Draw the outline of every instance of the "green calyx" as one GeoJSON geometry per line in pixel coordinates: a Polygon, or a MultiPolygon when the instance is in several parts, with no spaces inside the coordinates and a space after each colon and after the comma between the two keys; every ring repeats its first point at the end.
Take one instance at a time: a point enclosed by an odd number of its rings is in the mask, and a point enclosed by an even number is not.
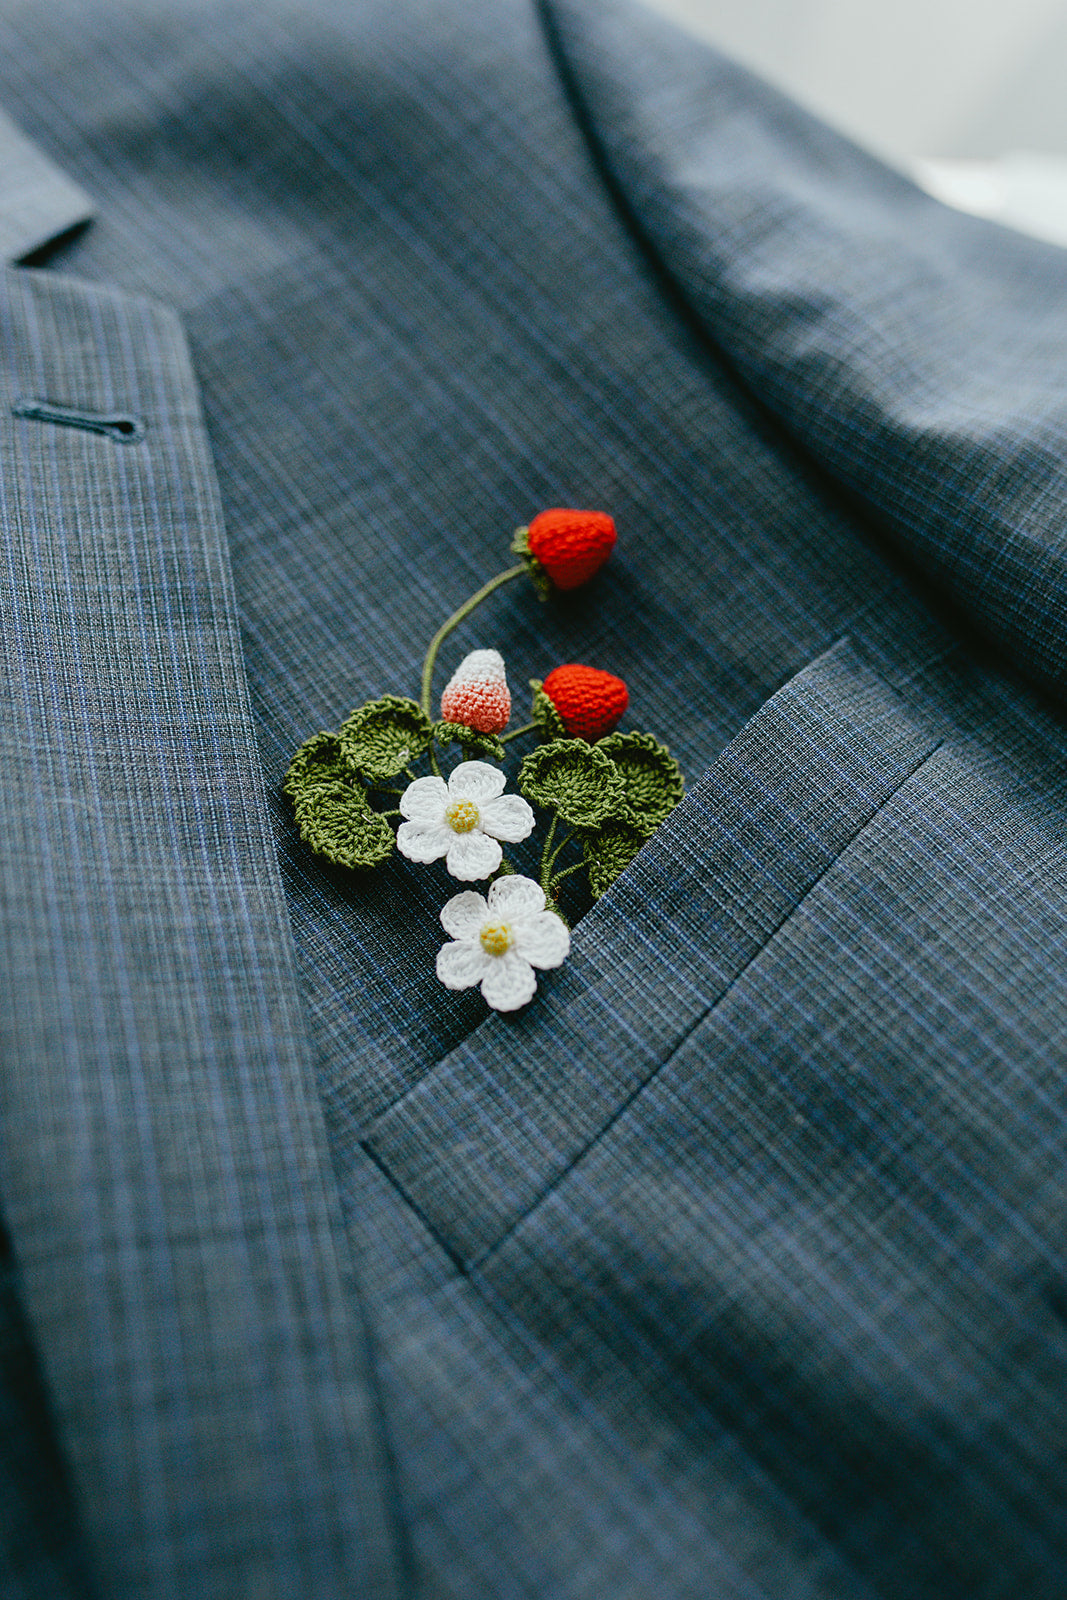
{"type": "Polygon", "coordinates": [[[386,860],[394,850],[394,835],[385,817],[371,808],[362,787],[340,782],[319,783],[304,791],[295,807],[300,834],[312,849],[336,864],[348,868],[371,868],[386,860]]]}
{"type": "Polygon", "coordinates": [[[454,742],[460,744],[464,751],[473,755],[484,756],[497,761],[504,761],[506,753],[503,744],[495,735],[481,733],[462,724],[444,721],[439,721],[433,725],[433,737],[444,749],[454,742]]]}
{"type": "Polygon", "coordinates": [[[583,836],[583,853],[588,869],[590,890],[594,899],[599,899],[612,885],[631,862],[646,841],[646,835],[626,822],[610,820],[598,829],[583,836]]]}
{"type": "Polygon", "coordinates": [[[622,780],[629,823],[646,836],[650,835],[665,819],[683,797],[684,777],[677,763],[666,748],[651,735],[642,733],[615,734],[607,736],[598,742],[596,749],[608,756],[622,780]]]}
{"type": "Polygon", "coordinates": [[[518,773],[518,786],[522,794],[534,804],[553,810],[561,820],[575,827],[595,828],[610,818],[627,819],[628,813],[623,780],[609,759],[601,750],[579,739],[561,739],[545,745],[524,758],[518,773]]]}
{"type": "Polygon", "coordinates": [[[527,571],[534,584],[540,599],[545,602],[550,598],[552,586],[543,566],[530,550],[528,542],[528,527],[524,525],[516,529],[511,545],[512,553],[518,555],[526,565],[527,571]]]}
{"type": "Polygon", "coordinates": [[[543,682],[539,679],[530,679],[529,683],[533,693],[531,713],[531,719],[535,725],[540,739],[544,742],[548,742],[568,738],[566,730],[558,711],[551,699],[543,690],[543,682]]]}
{"type": "Polygon", "coordinates": [[[395,776],[403,771],[431,745],[435,733],[431,721],[413,700],[395,696],[386,696],[367,703],[353,712],[341,727],[338,737],[342,755],[360,773],[373,782],[395,776]]]}

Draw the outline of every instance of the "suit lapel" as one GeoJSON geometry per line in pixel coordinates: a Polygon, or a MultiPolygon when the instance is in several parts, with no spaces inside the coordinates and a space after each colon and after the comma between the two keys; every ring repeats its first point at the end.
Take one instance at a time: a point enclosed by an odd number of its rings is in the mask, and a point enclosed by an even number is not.
{"type": "Polygon", "coordinates": [[[266,821],[217,494],[182,336],[175,317],[157,305],[44,274],[8,271],[2,282],[2,646],[13,691],[3,700],[0,777],[7,844],[0,865],[7,914],[1,960],[6,1033],[0,1180],[25,1287],[26,1302],[94,1551],[115,1595],[335,1596],[393,1593],[393,1553],[383,1505],[383,1467],[360,1329],[334,1211],[319,1108],[309,1068],[285,909],[266,821]],[[67,421],[41,419],[40,403],[70,411],[67,421]]]}
{"type": "Polygon", "coordinates": [[[0,111],[0,261],[21,261],[41,250],[48,244],[91,218],[94,208],[88,196],[4,115],[0,111]]]}

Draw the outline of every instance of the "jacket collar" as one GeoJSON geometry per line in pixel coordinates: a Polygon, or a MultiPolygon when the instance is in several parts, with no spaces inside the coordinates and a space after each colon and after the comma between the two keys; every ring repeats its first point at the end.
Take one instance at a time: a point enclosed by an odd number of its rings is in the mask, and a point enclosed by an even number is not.
{"type": "Polygon", "coordinates": [[[0,260],[11,262],[23,261],[74,228],[87,222],[95,212],[92,201],[68,176],[22,134],[15,124],[0,111],[0,260]]]}

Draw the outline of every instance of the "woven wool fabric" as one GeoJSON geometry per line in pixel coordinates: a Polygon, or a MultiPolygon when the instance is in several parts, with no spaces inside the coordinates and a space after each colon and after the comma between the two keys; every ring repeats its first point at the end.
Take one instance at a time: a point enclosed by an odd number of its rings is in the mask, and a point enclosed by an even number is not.
{"type": "Polygon", "coordinates": [[[1067,1118],[1067,804],[1062,547],[1067,274],[1062,253],[946,211],[742,71],[620,0],[257,3],[63,0],[41,13],[0,6],[0,101],[38,148],[40,209],[9,247],[46,264],[4,278],[7,396],[143,420],[140,444],[3,412],[6,704],[3,1012],[13,1037],[0,1182],[16,1265],[3,1307],[5,1581],[12,1595],[418,1596],[420,1600],[782,1600],[1061,1600],[1065,1578],[1063,1164],[1067,1118]],[[619,543],[590,586],[544,604],[516,581],[454,633],[434,690],[473,648],[499,648],[514,688],[564,662],[594,662],[629,686],[628,727],[654,730],[687,773],[686,796],[616,884],[574,927],[570,957],[511,1018],[435,979],[448,874],[395,856],[364,885],[304,847],[280,783],[295,748],[373,696],[414,693],[426,640],[465,597],[512,560],[511,533],[544,506],[610,511],[619,543]]]}
{"type": "Polygon", "coordinates": [[[51,1359],[45,1367],[84,1516],[118,1593],[270,1591],[279,1561],[314,1594],[334,1594],[360,1561],[386,1581],[388,1544],[358,1307],[343,1284],[336,1213],[324,1185],[325,1144],[294,995],[289,935],[258,784],[214,485],[182,338],[173,315],[151,304],[37,273],[7,273],[3,302],[6,420],[4,525],[33,529],[5,602],[2,632],[9,680],[21,686],[6,708],[2,738],[8,846],[2,858],[5,980],[2,1190],[34,1327],[51,1359]],[[74,398],[93,411],[123,408],[144,421],[144,439],[128,446],[92,432],[10,416],[10,400],[27,392],[74,398]],[[288,1506],[269,1543],[250,1540],[248,1522],[288,1506]],[[49,660],[48,695],[31,693],[33,661],[49,660]],[[291,1304],[306,1306],[314,1341],[284,1318],[291,1304]],[[108,648],[90,656],[85,641],[106,635],[108,648]],[[108,1176],[103,1188],[86,1180],[94,1164],[108,1176]],[[330,1544],[319,1539],[324,1517],[337,1529],[330,1544]],[[214,1552],[210,1574],[199,1559],[205,1540],[214,1552]],[[161,1491],[180,1479],[181,1498],[161,1491]]]}

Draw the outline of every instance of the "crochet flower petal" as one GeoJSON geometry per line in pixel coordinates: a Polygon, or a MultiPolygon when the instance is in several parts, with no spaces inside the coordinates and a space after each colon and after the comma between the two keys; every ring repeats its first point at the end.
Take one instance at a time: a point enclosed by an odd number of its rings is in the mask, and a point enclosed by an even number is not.
{"type": "Polygon", "coordinates": [[[528,1002],[534,995],[537,985],[533,970],[529,963],[511,949],[505,955],[490,958],[490,966],[481,981],[481,992],[487,1003],[494,1009],[500,1011],[509,1011],[517,1009],[528,1002]]]}
{"type": "Polygon", "coordinates": [[[473,881],[489,877],[500,865],[503,854],[499,842],[476,830],[467,833],[457,834],[448,829],[448,840],[446,867],[451,875],[462,881],[473,881]]]}
{"type": "Polygon", "coordinates": [[[480,825],[483,830],[495,838],[509,842],[518,842],[527,838],[533,830],[535,819],[533,810],[527,802],[519,796],[506,794],[482,803],[480,807],[480,825]]]}
{"type": "Polygon", "coordinates": [[[505,775],[501,770],[481,761],[467,761],[457,766],[448,780],[448,791],[451,798],[468,798],[480,804],[499,796],[504,789],[506,781],[505,775]]]}
{"type": "Polygon", "coordinates": [[[544,910],[545,900],[544,892],[536,881],[528,877],[515,874],[496,880],[490,887],[488,893],[488,908],[495,916],[506,919],[530,916],[544,910]]]}
{"type": "Polygon", "coordinates": [[[449,989],[458,990],[471,987],[485,979],[494,960],[476,942],[464,941],[445,944],[437,954],[436,969],[439,980],[449,989]]]}
{"type": "Polygon", "coordinates": [[[419,821],[405,821],[399,827],[396,838],[397,847],[404,856],[413,861],[425,864],[439,859],[447,853],[457,837],[451,829],[440,821],[430,824],[419,821]]]}
{"type": "Polygon", "coordinates": [[[400,797],[399,808],[403,816],[409,820],[424,822],[440,822],[449,799],[448,789],[443,779],[436,776],[424,776],[411,782],[400,797]]]}
{"type": "Polygon", "coordinates": [[[440,911],[440,921],[445,930],[454,939],[477,939],[481,928],[488,919],[489,910],[485,897],[475,891],[464,891],[451,898],[440,911]]]}
{"type": "Polygon", "coordinates": [[[535,967],[543,969],[558,967],[566,958],[570,949],[570,934],[559,916],[546,911],[513,923],[514,951],[535,967]]]}

